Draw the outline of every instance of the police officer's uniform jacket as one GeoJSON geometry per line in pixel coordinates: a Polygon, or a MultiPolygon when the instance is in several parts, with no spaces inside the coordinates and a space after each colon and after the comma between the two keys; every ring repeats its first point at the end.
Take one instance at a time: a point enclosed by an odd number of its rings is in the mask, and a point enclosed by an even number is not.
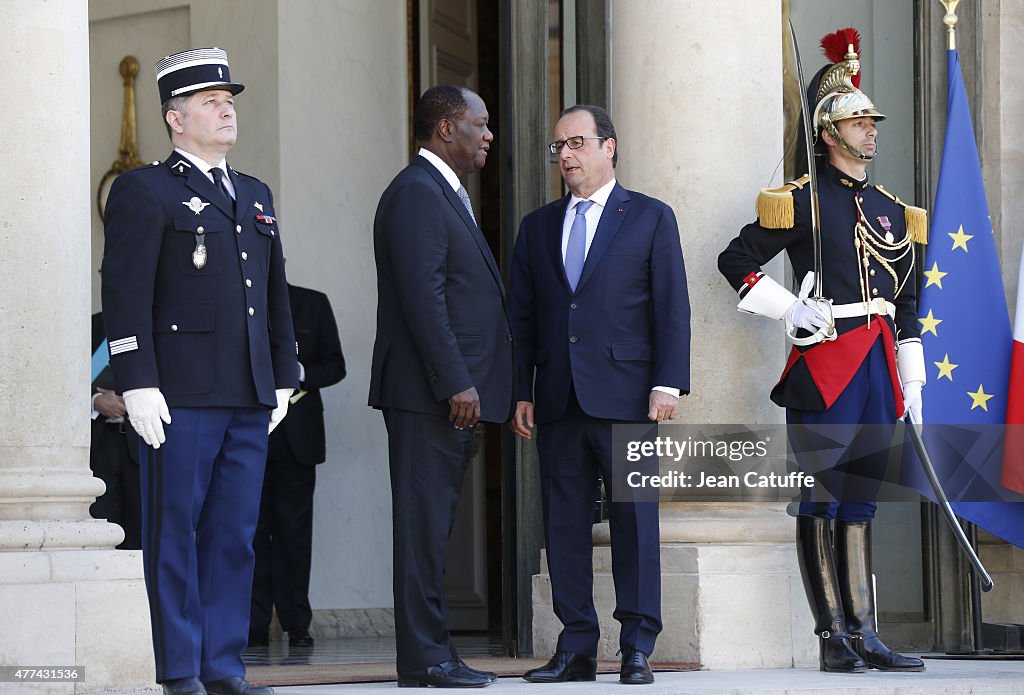
{"type": "Polygon", "coordinates": [[[298,369],[281,242],[271,192],[264,182],[228,168],[235,193],[235,208],[205,173],[176,151],[165,161],[124,173],[115,180],[106,205],[103,304],[113,370],[118,391],[158,386],[170,407],[276,407],[275,389],[298,387],[298,369]]]}
{"type": "MultiPolygon", "coordinates": [[[[826,410],[851,380],[878,336],[885,341],[897,412],[902,415],[902,395],[896,369],[894,344],[921,340],[916,311],[913,241],[926,242],[926,218],[924,210],[906,205],[879,186],[854,179],[825,161],[818,166],[823,296],[836,306],[847,305],[854,314],[858,304],[866,309],[858,316],[835,319],[839,339],[808,346],[794,346],[780,381],[772,391],[772,399],[777,405],[804,410],[826,410]]],[[[760,267],[785,249],[798,280],[814,270],[814,246],[811,222],[810,189],[806,176],[779,189],[763,190],[757,200],[758,220],[745,226],[719,257],[719,269],[742,297],[764,278],[760,267]]]]}

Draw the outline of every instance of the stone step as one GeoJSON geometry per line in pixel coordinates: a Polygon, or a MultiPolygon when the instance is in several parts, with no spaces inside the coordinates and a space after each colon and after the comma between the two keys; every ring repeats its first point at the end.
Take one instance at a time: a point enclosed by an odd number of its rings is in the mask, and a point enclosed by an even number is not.
{"type": "MultiPolygon", "coordinates": [[[[953,661],[927,659],[927,671],[919,673],[883,673],[875,671],[859,674],[831,674],[812,669],[729,670],[676,673],[657,673],[655,683],[636,690],[643,695],[835,695],[839,693],[901,695],[999,695],[1024,694],[1024,661],[953,661]]],[[[620,695],[624,692],[615,675],[601,675],[595,683],[528,684],[519,678],[502,678],[485,690],[488,695],[504,693],[524,693],[531,695],[620,695]]],[[[274,688],[277,695],[394,695],[396,685],[392,682],[274,688]]]]}

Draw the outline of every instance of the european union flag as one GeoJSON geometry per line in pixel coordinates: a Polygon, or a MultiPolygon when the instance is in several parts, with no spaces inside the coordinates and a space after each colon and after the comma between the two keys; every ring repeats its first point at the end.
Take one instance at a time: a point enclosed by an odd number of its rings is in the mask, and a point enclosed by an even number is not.
{"type": "MultiPolygon", "coordinates": [[[[1012,337],[997,253],[958,55],[956,49],[948,51],[948,109],[944,148],[927,250],[919,313],[928,380],[924,390],[925,440],[956,514],[1012,543],[1024,547],[1024,504],[1009,499],[1024,499],[1001,488],[1002,440],[1006,413],[1012,337]]],[[[927,486],[913,485],[924,492],[927,486]]]]}

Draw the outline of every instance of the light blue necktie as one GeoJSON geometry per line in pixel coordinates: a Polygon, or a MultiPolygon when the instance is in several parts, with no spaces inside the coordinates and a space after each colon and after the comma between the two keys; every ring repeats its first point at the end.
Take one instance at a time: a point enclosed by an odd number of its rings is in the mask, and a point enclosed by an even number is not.
{"type": "Polygon", "coordinates": [[[593,201],[585,200],[576,204],[576,214],[571,227],[564,262],[566,275],[571,289],[575,292],[582,273],[586,255],[586,239],[587,233],[585,213],[593,205],[593,201]]]}

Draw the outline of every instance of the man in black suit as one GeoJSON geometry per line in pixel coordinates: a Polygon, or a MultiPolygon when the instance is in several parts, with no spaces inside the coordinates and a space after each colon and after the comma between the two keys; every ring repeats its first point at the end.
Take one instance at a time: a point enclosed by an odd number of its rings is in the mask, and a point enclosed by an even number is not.
{"type": "Polygon", "coordinates": [[[100,369],[107,358],[102,312],[92,315],[93,378],[91,395],[92,423],[90,454],[90,465],[92,472],[106,484],[106,491],[89,507],[92,518],[105,519],[120,526],[124,532],[124,539],[117,549],[141,549],[141,496],[138,457],[138,437],[128,421],[123,397],[114,390],[113,376],[108,363],[100,369]]]}
{"type": "MultiPolygon", "coordinates": [[[[659,517],[657,499],[638,500],[627,494],[624,466],[612,465],[612,430],[617,425],[658,422],[676,417],[679,396],[689,392],[690,309],[678,229],[672,209],[661,201],[623,187],[615,178],[617,138],[610,116],[602,107],[581,104],[565,110],[556,124],[550,150],[556,157],[570,194],[527,215],[519,227],[510,281],[511,312],[517,344],[515,433],[528,440],[536,423],[544,518],[545,541],[554,608],[563,625],[554,656],[546,666],[528,671],[524,677],[532,683],[595,679],[599,626],[592,596],[592,513],[599,474],[608,493],[612,562],[622,657],[620,681],[631,685],[654,682],[647,659],[661,630],[659,517]]],[[[647,473],[657,474],[657,460],[643,462],[647,473]]],[[[653,437],[657,427],[648,427],[644,437],[653,437]]]]}
{"type": "Polygon", "coordinates": [[[483,168],[493,135],[488,128],[488,114],[481,97],[466,88],[441,84],[426,91],[415,109],[415,136],[421,148],[412,162],[395,177],[380,199],[374,223],[374,243],[378,282],[377,334],[373,354],[369,404],[382,410],[388,433],[394,525],[394,584],[397,662],[400,686],[474,687],[488,685],[496,676],[467,667],[458,657],[447,628],[447,608],[443,584],[446,550],[478,420],[504,423],[510,416],[512,392],[512,335],[500,272],[476,221],[467,193],[458,178],[483,168]]]}
{"type": "Polygon", "coordinates": [[[259,519],[253,543],[256,559],[253,583],[249,646],[265,645],[274,607],[282,628],[288,634],[290,647],[312,647],[314,642],[309,633],[312,612],[308,597],[312,550],[313,504],[317,465],[327,460],[323,408],[320,389],[339,383],[346,375],[345,362],[335,318],[328,297],[321,292],[289,284],[288,291],[298,351],[300,390],[292,396],[288,415],[270,437],[259,519]]]}
{"type": "Polygon", "coordinates": [[[241,656],[247,642],[254,556],[252,546],[266,461],[268,434],[284,417],[299,375],[280,235],[270,190],[265,184],[228,166],[225,158],[238,137],[234,97],[245,87],[231,81],[225,51],[203,47],[165,57],[155,65],[165,124],[175,149],[165,161],[122,174],[114,181],[106,204],[102,296],[111,367],[132,425],[143,439],[139,454],[143,495],[143,560],[150,609],[157,680],[167,695],[267,695],[273,690],[248,684],[241,656]]]}

